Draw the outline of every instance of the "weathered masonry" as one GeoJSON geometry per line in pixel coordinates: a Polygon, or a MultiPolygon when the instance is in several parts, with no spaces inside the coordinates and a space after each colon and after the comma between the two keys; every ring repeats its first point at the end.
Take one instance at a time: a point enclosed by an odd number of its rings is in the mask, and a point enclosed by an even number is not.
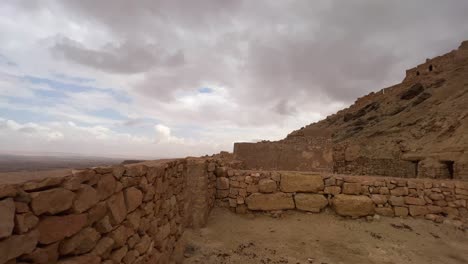
{"type": "Polygon", "coordinates": [[[100,167],[16,183],[0,184],[0,264],[28,263],[95,264],[170,263],[171,259],[177,263],[184,246],[180,238],[186,228],[197,228],[205,225],[211,209],[215,206],[227,207],[238,213],[262,211],[295,210],[317,213],[330,209],[340,215],[354,218],[377,214],[390,217],[421,217],[437,222],[449,222],[459,227],[466,226],[468,219],[468,182],[448,180],[347,176],[328,173],[315,173],[272,171],[250,171],[234,169],[223,160],[207,158],[189,158],[165,162],[148,162],[124,166],[100,167]]]}

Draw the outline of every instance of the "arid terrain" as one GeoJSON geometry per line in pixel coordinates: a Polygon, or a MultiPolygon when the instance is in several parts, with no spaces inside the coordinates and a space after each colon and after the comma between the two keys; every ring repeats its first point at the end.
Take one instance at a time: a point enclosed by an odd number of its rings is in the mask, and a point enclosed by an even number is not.
{"type": "Polygon", "coordinates": [[[329,264],[352,263],[369,264],[373,263],[400,264],[406,263],[423,264],[435,263],[459,264],[468,263],[468,237],[466,233],[452,226],[435,224],[421,219],[403,219],[383,217],[369,222],[364,219],[356,220],[347,219],[337,216],[332,213],[312,214],[307,214],[289,211],[276,218],[266,214],[253,214],[241,215],[233,213],[226,209],[216,208],[211,213],[207,227],[197,230],[187,230],[185,234],[187,244],[184,254],[186,263],[226,264],[235,263],[288,263],[293,264],[300,263],[329,264]]]}

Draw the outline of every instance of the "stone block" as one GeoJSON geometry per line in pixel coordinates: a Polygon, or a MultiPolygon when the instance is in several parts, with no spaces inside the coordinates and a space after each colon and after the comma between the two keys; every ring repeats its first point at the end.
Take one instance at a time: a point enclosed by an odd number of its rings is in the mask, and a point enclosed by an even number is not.
{"type": "Polygon", "coordinates": [[[98,201],[98,195],[96,190],[92,187],[88,185],[82,185],[78,192],[77,192],[75,201],[73,203],[73,208],[74,212],[79,213],[86,211],[96,204],[98,201]]]}
{"type": "Polygon", "coordinates": [[[370,215],[374,214],[374,204],[370,198],[366,196],[360,196],[352,195],[340,194],[333,197],[332,203],[333,207],[337,214],[344,216],[348,216],[357,217],[370,215]]]}
{"type": "Polygon", "coordinates": [[[99,200],[103,200],[106,199],[111,196],[114,192],[116,185],[116,181],[114,177],[111,173],[107,173],[109,174],[102,175],[98,181],[97,185],[97,189],[99,200]]]}
{"type": "Polygon", "coordinates": [[[294,209],[295,205],[291,194],[282,193],[278,192],[279,193],[268,194],[264,194],[256,193],[252,194],[246,198],[246,202],[249,210],[254,210],[266,211],[277,210],[294,209]]]}
{"type": "Polygon", "coordinates": [[[386,195],[380,195],[374,194],[376,195],[371,195],[371,198],[374,203],[378,205],[382,205],[387,203],[388,200],[386,195]]]}
{"type": "Polygon", "coordinates": [[[324,195],[318,194],[311,194],[299,193],[294,196],[295,204],[296,204],[296,208],[303,211],[306,211],[318,213],[324,208],[328,205],[328,201],[325,197],[324,195]]]}
{"type": "Polygon", "coordinates": [[[398,196],[391,196],[389,200],[389,203],[393,206],[401,206],[405,205],[404,197],[398,196]]]}
{"type": "Polygon", "coordinates": [[[309,192],[316,193],[320,191],[323,191],[324,187],[324,181],[320,175],[311,174],[291,173],[283,173],[281,177],[280,189],[284,192],[309,192]]]}
{"type": "Polygon", "coordinates": [[[22,234],[27,232],[35,227],[39,221],[39,220],[40,219],[30,212],[23,214],[17,214],[15,217],[15,232],[19,234],[22,234]]]}
{"type": "Polygon", "coordinates": [[[343,194],[351,194],[356,195],[361,194],[362,187],[360,183],[346,183],[346,181],[343,185],[343,189],[342,190],[343,194]]]}
{"type": "Polygon", "coordinates": [[[28,254],[32,252],[35,248],[38,241],[39,233],[36,229],[26,234],[20,235],[14,235],[0,241],[0,263],[5,263],[9,260],[14,259],[24,254],[28,254]]]}
{"type": "Polygon", "coordinates": [[[41,219],[38,226],[39,234],[39,242],[42,244],[50,244],[71,236],[79,232],[87,223],[87,218],[86,214],[80,214],[78,215],[52,216],[41,219]]]}
{"type": "Polygon", "coordinates": [[[111,222],[114,226],[122,222],[125,218],[127,214],[127,210],[124,197],[123,192],[118,192],[120,193],[115,194],[109,198],[107,202],[108,212],[109,210],[109,215],[111,218],[111,222]]]}
{"type": "Polygon", "coordinates": [[[337,186],[326,186],[324,189],[324,193],[327,194],[329,194],[336,195],[341,193],[341,187],[337,186]]]}
{"type": "Polygon", "coordinates": [[[268,179],[261,179],[258,184],[259,192],[264,193],[271,193],[276,191],[277,187],[276,182],[272,180],[268,179]]]}
{"type": "Polygon", "coordinates": [[[34,213],[38,216],[45,213],[56,214],[67,210],[71,208],[75,195],[72,191],[67,190],[63,188],[56,188],[50,190],[32,193],[31,194],[31,207],[34,213]]]}
{"type": "Polygon", "coordinates": [[[407,187],[397,187],[395,188],[391,190],[390,189],[390,194],[393,196],[404,196],[408,195],[409,192],[407,187]]]}
{"type": "Polygon", "coordinates": [[[229,189],[229,179],[225,177],[218,177],[216,180],[216,188],[220,190],[225,190],[229,189]]]}
{"type": "Polygon", "coordinates": [[[56,263],[59,258],[58,248],[59,244],[58,242],[44,247],[36,247],[32,253],[22,256],[21,259],[30,262],[37,264],[45,264],[56,263]]]}
{"type": "Polygon", "coordinates": [[[394,216],[394,212],[392,208],[390,207],[379,207],[375,208],[375,213],[380,215],[385,216],[391,217],[394,216]]]}
{"type": "Polygon", "coordinates": [[[11,235],[14,227],[15,209],[15,204],[12,198],[6,198],[8,199],[1,200],[0,203],[0,239],[11,235]]]}
{"type": "Polygon", "coordinates": [[[407,196],[408,197],[404,197],[405,203],[411,205],[425,205],[426,203],[426,201],[422,198],[415,197],[411,197],[407,196]]]}
{"type": "Polygon", "coordinates": [[[60,245],[59,251],[61,255],[66,255],[71,254],[78,255],[86,253],[91,251],[95,246],[97,242],[101,237],[100,233],[93,228],[89,227],[82,230],[75,235],[61,242],[60,245]]]}
{"type": "Polygon", "coordinates": [[[131,187],[124,190],[126,207],[127,207],[127,212],[131,212],[133,211],[140,206],[143,200],[143,194],[140,190],[135,187],[131,187]]]}
{"type": "Polygon", "coordinates": [[[404,207],[401,207],[398,206],[394,207],[395,216],[400,217],[407,217],[409,212],[408,213],[408,208],[404,207]]]}
{"type": "Polygon", "coordinates": [[[429,213],[429,211],[427,207],[426,206],[410,205],[409,208],[409,214],[412,216],[423,216],[429,213]]]}

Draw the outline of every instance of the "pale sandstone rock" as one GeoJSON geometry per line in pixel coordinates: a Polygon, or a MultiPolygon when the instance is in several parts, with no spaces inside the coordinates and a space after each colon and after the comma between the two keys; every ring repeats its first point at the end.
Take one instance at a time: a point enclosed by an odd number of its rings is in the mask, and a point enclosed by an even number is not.
{"type": "Polygon", "coordinates": [[[77,192],[75,201],[73,203],[73,208],[74,212],[79,213],[86,211],[96,204],[98,201],[98,195],[96,190],[92,187],[88,185],[82,185],[79,191],[77,192]]]}
{"type": "Polygon", "coordinates": [[[32,252],[35,248],[38,241],[39,232],[36,229],[26,234],[20,235],[14,235],[0,241],[0,263],[2,264],[10,260],[18,257],[24,254],[28,254],[32,252]]]}
{"type": "Polygon", "coordinates": [[[275,181],[268,179],[261,179],[258,184],[259,190],[262,193],[271,193],[276,191],[277,186],[275,181]]]}
{"type": "Polygon", "coordinates": [[[31,194],[31,207],[34,213],[38,216],[45,213],[56,214],[67,210],[71,208],[75,194],[71,191],[67,190],[63,188],[56,188],[50,190],[32,193],[31,194]]]}
{"type": "Polygon", "coordinates": [[[98,181],[97,185],[97,189],[99,200],[103,200],[106,199],[111,196],[114,192],[116,185],[116,181],[113,175],[109,173],[109,174],[102,175],[98,181]]]}
{"type": "Polygon", "coordinates": [[[65,240],[60,243],[59,251],[61,255],[75,254],[76,255],[83,254],[91,251],[95,246],[97,242],[101,236],[94,228],[89,227],[82,230],[75,235],[65,240]]]}
{"type": "Polygon", "coordinates": [[[127,211],[128,213],[133,211],[140,206],[143,200],[143,194],[140,190],[135,187],[131,187],[124,190],[126,207],[127,207],[127,211]]]}
{"type": "Polygon", "coordinates": [[[33,214],[29,212],[30,213],[21,214],[17,214],[15,217],[15,232],[20,234],[28,232],[30,230],[36,226],[40,219],[33,214]]]}
{"type": "Polygon", "coordinates": [[[370,215],[374,214],[374,204],[370,198],[366,196],[347,195],[343,194],[339,194],[334,197],[332,201],[333,208],[339,215],[357,217],[370,215]]]}
{"type": "Polygon", "coordinates": [[[342,193],[345,194],[351,194],[356,195],[361,194],[362,187],[360,183],[344,183],[343,186],[342,193]]]}
{"type": "Polygon", "coordinates": [[[273,210],[277,210],[294,209],[295,205],[291,194],[282,193],[278,193],[268,194],[264,194],[256,193],[252,194],[246,198],[246,202],[249,210],[254,210],[269,211],[273,210]]]}
{"type": "Polygon", "coordinates": [[[1,200],[0,203],[0,239],[11,235],[15,224],[14,225],[15,211],[15,204],[12,198],[6,198],[8,199],[1,200]]]}
{"type": "Polygon", "coordinates": [[[28,254],[20,258],[23,260],[37,264],[45,264],[56,263],[59,257],[58,248],[59,244],[58,242],[44,247],[36,247],[32,253],[28,254]]]}
{"type": "Polygon", "coordinates": [[[118,192],[120,193],[115,194],[108,199],[107,202],[108,209],[111,222],[114,225],[120,224],[125,218],[127,214],[127,210],[124,197],[123,192],[118,192]]]}
{"type": "Polygon", "coordinates": [[[39,242],[42,244],[50,244],[61,240],[65,238],[73,235],[80,231],[87,223],[87,219],[86,214],[81,214],[77,215],[55,216],[46,217],[40,221],[37,229],[39,230],[39,242]]]}
{"type": "Polygon", "coordinates": [[[426,206],[410,205],[409,208],[409,214],[412,216],[423,216],[429,213],[429,212],[426,206]]]}
{"type": "Polygon", "coordinates": [[[284,192],[316,192],[324,190],[324,183],[322,177],[319,175],[310,174],[290,173],[284,173],[281,177],[280,189],[284,192]]]}
{"type": "Polygon", "coordinates": [[[318,213],[324,208],[328,205],[328,201],[323,195],[317,194],[307,194],[301,193],[296,195],[295,194],[294,199],[297,209],[305,211],[313,212],[318,213]]]}
{"type": "Polygon", "coordinates": [[[101,258],[97,256],[86,255],[84,256],[80,256],[67,258],[59,261],[57,264],[100,264],[101,262],[101,258]]]}

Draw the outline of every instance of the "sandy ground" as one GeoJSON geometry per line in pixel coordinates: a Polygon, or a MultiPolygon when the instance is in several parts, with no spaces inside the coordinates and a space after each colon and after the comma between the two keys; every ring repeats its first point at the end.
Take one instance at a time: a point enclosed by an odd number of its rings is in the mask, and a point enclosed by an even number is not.
{"type": "Polygon", "coordinates": [[[445,263],[464,264],[468,263],[468,233],[446,224],[435,224],[426,220],[418,219],[383,218],[371,222],[361,219],[354,220],[342,218],[329,213],[315,214],[308,214],[290,211],[283,213],[281,217],[277,218],[261,214],[239,215],[232,213],[226,209],[217,208],[212,211],[207,228],[196,230],[187,230],[183,237],[187,243],[185,250],[185,263],[204,263],[208,264],[235,263],[305,263],[324,264],[353,263],[393,263],[397,264],[406,263],[445,263]]]}

